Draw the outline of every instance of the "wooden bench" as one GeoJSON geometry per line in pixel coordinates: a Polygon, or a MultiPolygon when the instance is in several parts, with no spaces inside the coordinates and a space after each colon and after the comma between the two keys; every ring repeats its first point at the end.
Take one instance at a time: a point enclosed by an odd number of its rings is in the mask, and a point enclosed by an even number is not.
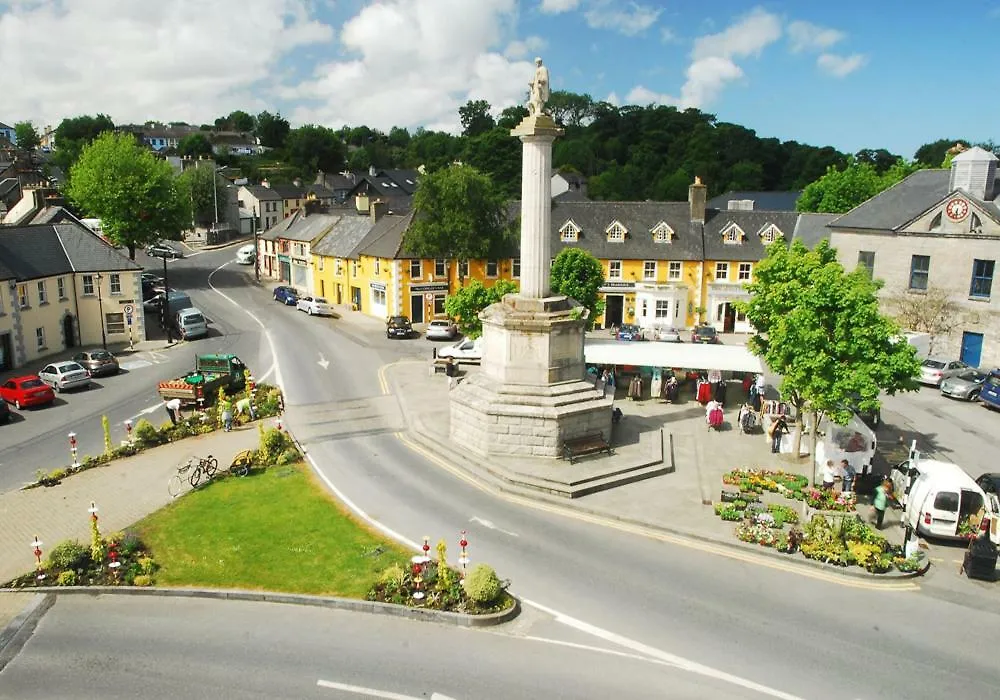
{"type": "Polygon", "coordinates": [[[447,373],[449,366],[455,364],[452,358],[448,357],[435,357],[432,361],[431,370],[431,374],[435,374],[441,372],[447,373]]]}
{"type": "Polygon", "coordinates": [[[606,440],[602,432],[595,432],[562,441],[562,450],[564,458],[569,460],[570,464],[574,464],[579,457],[605,452],[610,456],[613,452],[610,442],[606,440]]]}

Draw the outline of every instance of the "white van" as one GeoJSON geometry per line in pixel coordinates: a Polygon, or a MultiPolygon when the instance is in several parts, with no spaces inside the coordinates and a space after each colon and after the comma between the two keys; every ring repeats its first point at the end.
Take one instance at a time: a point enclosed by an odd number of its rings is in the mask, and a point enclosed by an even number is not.
{"type": "Polygon", "coordinates": [[[207,322],[202,312],[196,308],[190,307],[177,312],[175,319],[175,325],[182,338],[186,340],[196,338],[203,337],[208,334],[208,327],[207,322]]]}
{"type": "Polygon", "coordinates": [[[256,256],[256,252],[253,244],[249,244],[238,248],[236,255],[236,263],[243,265],[250,265],[254,264],[256,256]]]}
{"type": "Polygon", "coordinates": [[[943,539],[962,539],[963,535],[959,534],[960,525],[968,518],[984,510],[986,515],[992,519],[997,517],[995,499],[988,499],[981,487],[958,465],[941,461],[919,458],[906,461],[891,470],[890,476],[897,499],[904,507],[904,522],[910,525],[918,534],[943,539]]]}
{"type": "Polygon", "coordinates": [[[482,337],[471,339],[467,337],[451,345],[446,346],[437,350],[437,357],[442,358],[451,358],[460,363],[477,363],[481,362],[483,353],[482,346],[482,337]]]}

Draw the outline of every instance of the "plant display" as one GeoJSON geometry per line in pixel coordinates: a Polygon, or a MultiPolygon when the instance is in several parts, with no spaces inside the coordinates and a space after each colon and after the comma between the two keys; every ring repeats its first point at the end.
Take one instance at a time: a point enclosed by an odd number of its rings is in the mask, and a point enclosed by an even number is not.
{"type": "Polygon", "coordinates": [[[421,572],[422,590],[426,591],[425,597],[416,600],[413,595],[416,589],[414,572],[395,564],[382,571],[367,595],[367,600],[471,614],[482,614],[502,611],[513,605],[513,599],[506,591],[510,581],[501,581],[492,568],[484,564],[477,565],[463,582],[456,571],[450,568],[442,558],[442,546],[438,545],[438,559],[433,559],[424,566],[421,572]]]}
{"type": "Polygon", "coordinates": [[[779,528],[786,524],[795,524],[799,522],[799,518],[797,512],[791,507],[780,504],[769,504],[767,507],[768,512],[773,516],[774,526],[779,528]]]}
{"type": "Polygon", "coordinates": [[[791,493],[800,492],[808,485],[808,479],[804,476],[777,470],[761,470],[740,468],[732,470],[724,475],[722,479],[724,484],[739,486],[741,493],[753,492],[758,494],[765,491],[787,495],[791,493]]]}
{"type": "Polygon", "coordinates": [[[852,492],[835,492],[831,490],[810,489],[806,493],[806,501],[809,506],[817,510],[836,511],[854,511],[856,504],[856,495],[852,492]]]}
{"type": "Polygon", "coordinates": [[[762,546],[770,547],[775,545],[777,539],[770,526],[766,524],[756,523],[745,521],[736,527],[735,532],[738,539],[745,542],[756,543],[762,546]]]}
{"type": "Polygon", "coordinates": [[[39,585],[79,586],[98,585],[123,586],[153,585],[157,564],[149,555],[145,546],[134,532],[116,533],[102,537],[95,521],[91,520],[91,546],[86,546],[75,540],[66,540],[56,545],[49,553],[42,568],[46,578],[39,580],[36,571],[22,575],[3,585],[8,588],[24,588],[39,585]],[[117,562],[120,566],[110,566],[117,562]]]}

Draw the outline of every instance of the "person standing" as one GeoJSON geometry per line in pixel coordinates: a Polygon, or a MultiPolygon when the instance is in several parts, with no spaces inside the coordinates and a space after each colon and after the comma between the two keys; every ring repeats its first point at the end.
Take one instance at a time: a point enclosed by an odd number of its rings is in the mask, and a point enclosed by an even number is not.
{"type": "Polygon", "coordinates": [[[833,490],[836,477],[836,469],[832,460],[827,460],[822,470],[822,486],[824,490],[833,490]]]}
{"type": "Polygon", "coordinates": [[[170,400],[164,399],[164,403],[165,409],[173,425],[177,425],[178,419],[180,416],[181,406],[181,402],[179,398],[175,398],[170,400]]]}
{"type": "Polygon", "coordinates": [[[221,414],[224,429],[226,432],[230,432],[232,428],[233,418],[233,409],[231,401],[227,398],[220,400],[219,407],[221,414]]]}
{"type": "Polygon", "coordinates": [[[256,412],[250,397],[246,397],[236,402],[235,407],[235,415],[241,415],[244,411],[247,412],[252,420],[256,420],[256,412]]]}
{"type": "Polygon", "coordinates": [[[788,427],[784,416],[780,415],[773,423],[769,435],[772,442],[771,452],[774,454],[780,453],[781,439],[783,434],[788,433],[788,427]]]}
{"type": "Polygon", "coordinates": [[[841,462],[842,488],[842,492],[849,493],[853,491],[853,483],[856,475],[856,471],[850,464],[847,459],[842,459],[841,462]]]}
{"type": "Polygon", "coordinates": [[[873,502],[873,506],[875,511],[876,529],[881,530],[883,525],[884,518],[891,486],[890,482],[886,479],[876,488],[873,502]]]}

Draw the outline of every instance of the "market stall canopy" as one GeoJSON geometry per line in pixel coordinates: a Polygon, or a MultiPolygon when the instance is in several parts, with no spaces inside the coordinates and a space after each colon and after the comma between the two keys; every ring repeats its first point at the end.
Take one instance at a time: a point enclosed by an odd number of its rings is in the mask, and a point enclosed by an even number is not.
{"type": "Polygon", "coordinates": [[[584,344],[585,360],[588,364],[605,365],[631,365],[636,366],[733,371],[763,373],[765,369],[762,361],[744,346],[640,341],[629,342],[588,338],[584,344]]]}

